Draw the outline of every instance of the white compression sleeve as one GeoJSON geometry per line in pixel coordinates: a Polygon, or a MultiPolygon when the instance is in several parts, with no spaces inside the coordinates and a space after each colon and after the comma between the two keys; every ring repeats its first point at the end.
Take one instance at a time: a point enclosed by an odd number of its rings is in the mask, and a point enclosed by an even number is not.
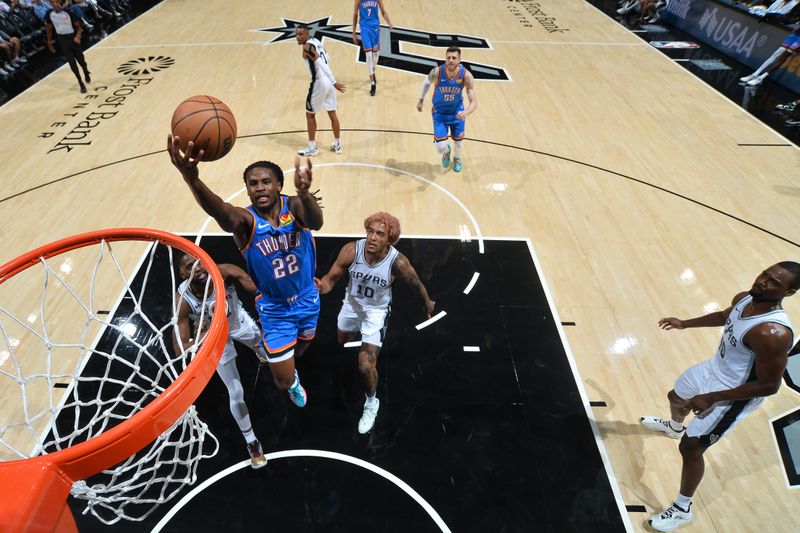
{"type": "Polygon", "coordinates": [[[431,83],[427,76],[426,76],[423,81],[420,97],[421,100],[425,100],[424,99],[429,88],[431,84],[431,83]]]}

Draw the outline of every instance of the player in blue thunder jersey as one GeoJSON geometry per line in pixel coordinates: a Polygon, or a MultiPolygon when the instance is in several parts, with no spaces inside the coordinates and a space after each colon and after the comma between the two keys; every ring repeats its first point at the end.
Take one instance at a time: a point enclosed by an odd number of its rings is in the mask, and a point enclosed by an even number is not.
{"type": "Polygon", "coordinates": [[[269,363],[275,382],[279,389],[288,391],[291,400],[300,408],[306,404],[307,396],[295,369],[294,356],[302,354],[316,335],[316,327],[319,310],[319,295],[313,280],[316,267],[316,250],[310,230],[319,230],[323,223],[323,215],[316,199],[309,189],[312,179],[310,158],[305,169],[300,169],[300,157],[295,158],[294,184],[297,196],[281,195],[284,179],[280,166],[268,161],[259,161],[248,166],[244,172],[244,181],[251,204],[248,208],[236,207],[226,202],[207,187],[199,178],[198,163],[204,153],[200,149],[196,154],[194,145],[190,140],[185,154],[180,153],[179,138],[169,135],[168,150],[173,164],[181,173],[199,205],[227,232],[231,232],[246,261],[248,270],[258,290],[256,305],[260,316],[269,363]]]}
{"type": "Polygon", "coordinates": [[[454,140],[453,169],[459,173],[462,169],[462,159],[463,141],[465,130],[465,117],[474,112],[478,105],[473,74],[460,64],[461,54],[460,48],[452,46],[447,49],[445,64],[434,68],[424,80],[420,97],[417,104],[418,111],[422,111],[425,96],[431,84],[435,84],[432,100],[432,110],[434,133],[434,140],[438,152],[442,154],[442,166],[447,169],[450,165],[451,157],[451,147],[447,142],[448,134],[454,140]],[[463,94],[466,89],[469,104],[465,110],[463,102],[463,94]]]}
{"type": "Polygon", "coordinates": [[[382,0],[355,0],[352,29],[354,45],[359,43],[359,37],[356,33],[356,27],[360,26],[360,39],[366,58],[367,67],[371,83],[370,96],[376,96],[376,81],[375,70],[378,63],[380,44],[380,24],[378,11],[379,9],[391,30],[393,25],[384,7],[382,0]]]}

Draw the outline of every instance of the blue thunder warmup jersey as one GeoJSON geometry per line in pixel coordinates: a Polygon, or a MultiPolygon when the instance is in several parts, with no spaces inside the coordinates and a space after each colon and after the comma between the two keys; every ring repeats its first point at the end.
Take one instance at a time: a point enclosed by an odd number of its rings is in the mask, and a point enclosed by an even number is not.
{"type": "Polygon", "coordinates": [[[258,215],[252,205],[247,208],[254,216],[253,232],[249,243],[242,251],[250,275],[262,295],[268,299],[285,300],[293,298],[313,285],[313,279],[316,267],[316,255],[315,244],[311,232],[298,223],[288,207],[288,196],[281,195],[281,209],[278,228],[274,228],[269,222],[258,215]]]}
{"type": "Polygon", "coordinates": [[[435,120],[439,117],[453,117],[460,111],[464,111],[463,98],[463,88],[464,78],[466,70],[464,66],[460,65],[457,77],[453,80],[449,80],[446,73],[446,66],[442,64],[439,68],[439,75],[433,95],[432,100],[432,110],[435,120]]]}
{"type": "Polygon", "coordinates": [[[359,6],[359,24],[362,26],[379,26],[379,17],[378,13],[379,7],[377,0],[361,0],[359,6]]]}

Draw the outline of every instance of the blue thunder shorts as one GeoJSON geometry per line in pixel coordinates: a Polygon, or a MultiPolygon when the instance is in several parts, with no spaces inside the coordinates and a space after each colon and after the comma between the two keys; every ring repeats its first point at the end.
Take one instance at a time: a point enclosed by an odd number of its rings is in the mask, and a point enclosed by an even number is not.
{"type": "Polygon", "coordinates": [[[781,46],[793,52],[797,52],[800,48],[800,36],[796,33],[790,33],[785,39],[782,43],[781,46]]]}
{"type": "Polygon", "coordinates": [[[309,342],[316,336],[316,327],[320,309],[319,296],[316,286],[311,285],[295,297],[288,299],[270,299],[260,295],[256,300],[256,306],[260,319],[263,331],[263,338],[266,348],[269,362],[279,362],[290,358],[293,354],[293,348],[298,341],[309,342]]]}
{"type": "Polygon", "coordinates": [[[456,115],[443,115],[433,114],[433,121],[434,137],[435,141],[442,141],[448,139],[448,134],[454,140],[461,140],[464,138],[465,128],[465,120],[460,120],[454,117],[456,115]]]}
{"type": "Polygon", "coordinates": [[[380,26],[360,26],[361,31],[360,35],[363,49],[366,51],[373,50],[379,50],[380,46],[379,34],[380,30],[380,26]]]}

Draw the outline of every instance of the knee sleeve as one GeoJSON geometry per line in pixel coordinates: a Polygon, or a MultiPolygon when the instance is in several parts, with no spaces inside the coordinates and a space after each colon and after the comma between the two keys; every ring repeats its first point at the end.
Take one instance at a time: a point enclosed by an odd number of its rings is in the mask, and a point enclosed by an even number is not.
{"type": "Polygon", "coordinates": [[[374,72],[373,56],[374,52],[372,51],[366,51],[366,61],[369,74],[372,75],[374,72]]]}

